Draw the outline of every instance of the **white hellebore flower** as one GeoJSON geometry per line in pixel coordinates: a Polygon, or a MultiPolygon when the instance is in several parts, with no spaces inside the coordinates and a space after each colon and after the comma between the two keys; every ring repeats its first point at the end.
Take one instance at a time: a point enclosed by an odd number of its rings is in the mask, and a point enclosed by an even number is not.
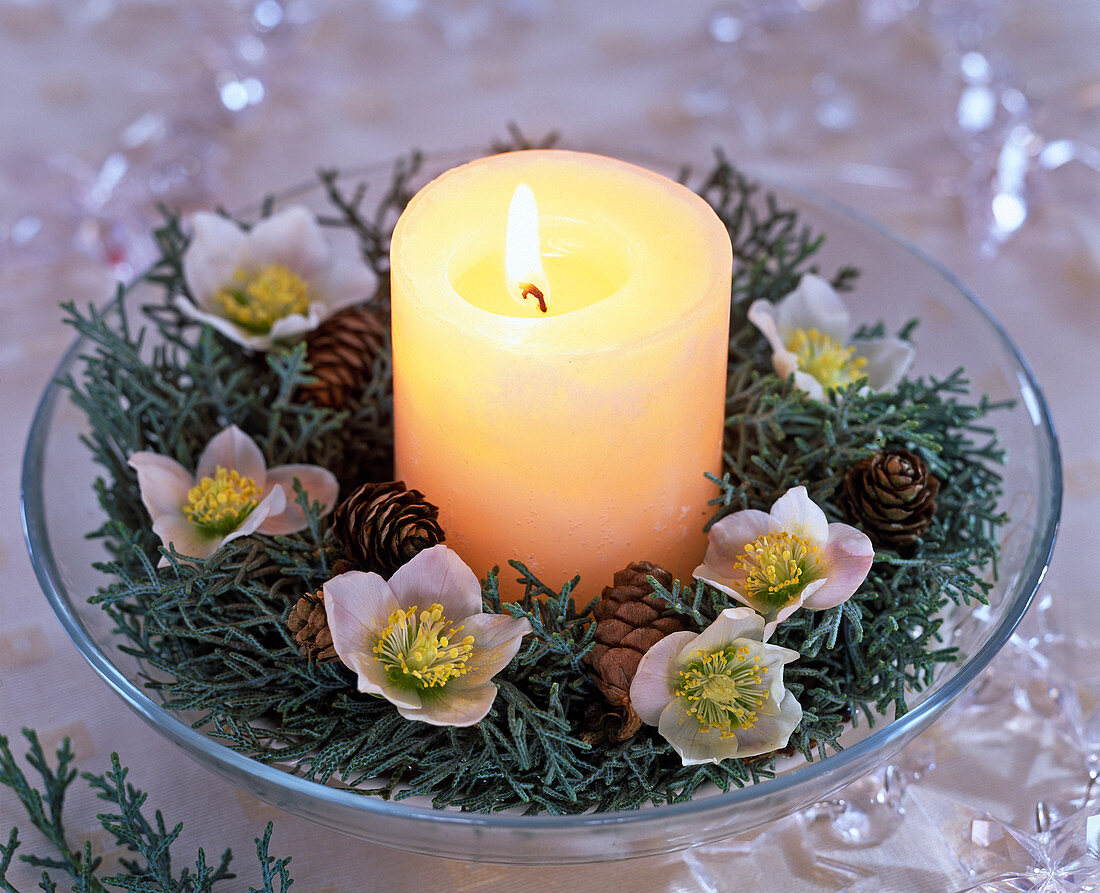
{"type": "Polygon", "coordinates": [[[440,726],[470,726],[480,721],[488,712],[498,691],[491,678],[509,664],[530,628],[528,620],[482,612],[481,586],[475,574],[456,554],[442,544],[420,552],[396,571],[388,582],[378,574],[351,571],[331,579],[323,585],[324,604],[335,650],[343,663],[358,674],[358,691],[386,698],[406,718],[440,726]]]}
{"type": "Polygon", "coordinates": [[[765,641],[777,625],[801,607],[820,611],[841,604],[853,595],[871,568],[874,555],[872,543],[864,533],[844,523],[829,523],[823,511],[809,499],[805,486],[792,487],[772,505],[770,512],[743,510],[724,517],[710,528],[704,563],[695,569],[694,575],[763,615],[767,622],[765,641]]]}
{"type": "MultiPolygon", "coordinates": [[[[142,500],[153,521],[153,530],[166,546],[172,545],[179,554],[194,558],[207,558],[228,541],[255,533],[280,535],[298,532],[307,526],[306,515],[296,498],[293,483],[296,478],[311,500],[324,504],[326,513],[334,507],[339,487],[333,474],[320,466],[291,464],[268,468],[257,444],[236,426],[229,426],[212,438],[202,452],[194,475],[173,459],[148,450],[131,455],[128,462],[136,471],[142,500]]],[[[161,566],[168,562],[162,557],[161,566]]]]}
{"type": "Polygon", "coordinates": [[[183,258],[183,274],[191,297],[177,296],[176,304],[187,316],[211,326],[231,340],[253,350],[269,350],[276,341],[299,336],[317,327],[324,318],[346,305],[367,299],[374,292],[374,274],[355,256],[334,256],[315,216],[302,206],[292,206],[260,221],[247,232],[223,216],[202,211],[191,218],[193,236],[183,258]]]}
{"type": "Polygon", "coordinates": [[[783,748],[802,717],[802,708],[783,683],[783,666],[799,657],[798,652],[763,642],[764,619],[750,608],[727,608],[700,635],[687,631],[672,633],[659,641],[643,655],[630,688],[630,702],[644,723],[655,726],[688,765],[750,757],[783,748]]]}
{"type": "Polygon", "coordinates": [[[755,300],[748,310],[748,317],[766,337],[773,351],[773,363],[776,373],[784,379],[793,374],[795,385],[814,399],[823,400],[826,391],[848,386],[866,375],[871,390],[888,390],[896,385],[911,365],[914,351],[909,343],[894,337],[849,341],[852,331],[849,313],[840,297],[826,280],[814,274],[804,274],[797,288],[776,303],[763,299],[755,300]]]}

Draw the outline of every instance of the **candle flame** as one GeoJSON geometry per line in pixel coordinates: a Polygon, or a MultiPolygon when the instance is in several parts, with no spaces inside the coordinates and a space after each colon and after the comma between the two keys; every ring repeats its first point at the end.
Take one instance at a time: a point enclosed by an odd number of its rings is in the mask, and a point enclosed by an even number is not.
{"type": "Polygon", "coordinates": [[[535,298],[542,313],[547,313],[546,297],[547,285],[541,261],[538,211],[533,191],[523,183],[516,187],[509,209],[505,250],[505,271],[508,290],[519,303],[525,303],[530,296],[535,298]]]}

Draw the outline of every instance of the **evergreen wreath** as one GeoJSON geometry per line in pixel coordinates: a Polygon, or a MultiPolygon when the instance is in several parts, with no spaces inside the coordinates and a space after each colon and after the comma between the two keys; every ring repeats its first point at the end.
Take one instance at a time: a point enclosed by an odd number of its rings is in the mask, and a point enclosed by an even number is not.
{"type": "MultiPolygon", "coordinates": [[[[532,632],[496,681],[498,696],[486,717],[472,727],[442,727],[406,720],[387,701],[357,692],[353,673],[338,660],[311,660],[295,637],[315,601],[297,605],[346,565],[345,546],[300,487],[295,496],[308,522],[299,534],[241,536],[198,563],[163,548],[151,528],[128,457],[145,450],[159,451],[192,468],[210,438],[231,423],[253,436],[269,465],[304,462],[332,470],[346,495],[367,482],[388,482],[393,475],[390,346],[377,340],[362,387],[339,406],[300,400],[317,382],[305,341],[263,354],[248,352],[182,313],[169,298],[185,289],[182,269],[189,238],[179,217],[167,211],[156,237],[160,258],[139,282],[163,287],[165,300],[135,308],[135,288],[120,286],[116,301],[104,312],[67,305],[68,321],[84,339],[83,368],[63,382],[89,420],[88,443],[103,474],[94,485],[108,519],[99,531],[111,558],[99,566],[108,579],[93,599],[112,617],[122,650],[142,660],[161,681],[148,682],[169,710],[198,712],[194,726],[257,761],[284,764],[300,775],[388,798],[427,797],[438,808],[556,814],[618,810],[685,801],[707,783],[724,790],[773,777],[778,754],[687,766],[651,725],[622,740],[601,734],[591,708],[602,700],[588,660],[597,632],[593,604],[578,605],[572,594],[578,581],[540,581],[519,561],[481,581],[484,611],[527,619],[532,632]],[[526,594],[520,602],[501,604],[498,574],[517,574],[526,594]],[[296,610],[305,612],[292,630],[287,621],[296,610]]],[[[944,609],[984,601],[996,569],[1002,451],[986,417],[999,405],[973,395],[961,368],[938,378],[905,379],[891,392],[867,393],[857,381],[816,401],[773,372],[770,345],[746,317],[753,300],[780,300],[808,273],[823,275],[838,292],[852,289],[859,273],[850,266],[825,274],[814,263],[823,238],[718,155],[713,169],[693,184],[729,229],[735,256],[723,475],[715,479],[714,522],[743,508],[765,510],[792,487],[802,485],[831,521],[841,520],[842,483],[849,468],[884,451],[905,451],[938,479],[937,508],[911,550],[878,549],[868,576],[853,597],[831,609],[799,612],[780,625],[771,642],[801,654],[786,670],[786,684],[804,711],[787,747],[813,761],[835,749],[846,725],[906,712],[906,693],[929,685],[937,669],[957,656],[938,636],[944,609]]],[[[424,178],[422,157],[415,153],[396,162],[388,186],[378,195],[330,170],[319,172],[323,226],[351,233],[380,286],[366,307],[384,322],[388,306],[388,241],[395,220],[424,178]]],[[[651,594],[698,633],[733,602],[705,581],[665,584],[650,575],[651,594]]],[[[881,325],[857,331],[856,339],[883,335],[881,325]]],[[[268,199],[258,217],[270,216],[278,202],[268,199]]],[[[915,321],[898,334],[908,340],[915,321]]]]}

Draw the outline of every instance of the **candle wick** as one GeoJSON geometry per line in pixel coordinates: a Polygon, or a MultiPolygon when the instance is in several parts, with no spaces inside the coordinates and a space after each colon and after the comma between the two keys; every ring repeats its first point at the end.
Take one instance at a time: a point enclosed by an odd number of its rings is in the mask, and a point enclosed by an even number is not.
{"type": "Polygon", "coordinates": [[[548,309],[544,294],[534,283],[519,283],[520,292],[523,299],[533,296],[537,299],[539,309],[542,313],[546,313],[548,309]]]}

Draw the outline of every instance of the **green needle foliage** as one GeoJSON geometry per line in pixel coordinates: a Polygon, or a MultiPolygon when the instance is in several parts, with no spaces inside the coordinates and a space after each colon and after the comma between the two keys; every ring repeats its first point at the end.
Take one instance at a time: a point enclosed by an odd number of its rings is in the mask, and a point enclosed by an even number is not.
{"type": "MultiPolygon", "coordinates": [[[[104,773],[80,773],[80,777],[111,809],[96,816],[104,829],[110,834],[116,845],[135,855],[118,860],[123,872],[104,877],[101,857],[94,856],[87,840],[74,848],[64,832],[63,811],[70,786],[78,778],[67,738],[55,753],[56,768],[51,768],[35,731],[23,729],[30,748],[24,758],[42,781],[32,782],[17,762],[7,738],[0,735],[0,783],[13,791],[33,826],[45,837],[55,855],[18,854],[18,859],[42,870],[39,889],[52,893],[59,888],[52,875],[60,872],[71,878],[73,893],[106,893],[109,887],[139,893],[213,893],[224,888],[220,883],[237,877],[230,870],[232,855],[227,849],[215,865],[208,864],[205,853],[200,847],[193,864],[175,871],[171,849],[183,829],[181,823],[169,828],[159,810],[150,822],[143,811],[148,796],[127,781],[128,771],[112,753],[110,769],[104,773]]],[[[262,837],[256,840],[261,886],[248,888],[249,893],[285,893],[293,882],[288,871],[289,858],[276,859],[268,854],[272,827],[269,822],[262,837]]],[[[7,876],[21,843],[17,826],[11,828],[6,845],[0,843],[0,892],[20,893],[7,876]]]]}
{"type": "MultiPolygon", "coordinates": [[[[177,218],[169,214],[157,236],[162,256],[145,281],[163,287],[164,298],[141,309],[145,327],[130,323],[135,293],[124,290],[108,312],[69,310],[71,323],[85,339],[82,374],[65,382],[92,425],[86,439],[104,473],[96,485],[109,520],[101,530],[112,556],[102,567],[109,580],[95,598],[115,621],[122,649],[142,659],[160,681],[148,683],[172,710],[195,712],[195,726],[258,761],[288,764],[301,775],[389,798],[427,797],[438,807],[554,814],[627,809],[686,800],[703,785],[742,786],[774,775],[775,756],[688,768],[652,727],[620,745],[599,741],[586,724],[586,711],[601,698],[582,660],[594,641],[591,607],[574,604],[575,579],[555,588],[512,561],[527,594],[519,603],[501,605],[495,571],[482,583],[486,610],[527,617],[534,633],[498,680],[499,695],[487,717],[471,728],[441,728],[402,719],[388,702],[356,692],[354,674],[338,662],[318,664],[301,657],[284,622],[297,598],[322,586],[342,552],[312,506],[308,530],[288,537],[253,536],[232,541],[205,562],[188,563],[169,550],[165,568],[126,458],[139,450],[157,450],[191,468],[209,438],[232,422],[255,437],[270,464],[304,461],[333,469],[346,493],[361,483],[392,478],[392,409],[389,358],[383,354],[360,398],[339,411],[296,402],[294,395],[311,374],[303,345],[253,356],[174,310],[170,296],[187,292],[180,266],[188,239],[177,218]]],[[[833,750],[846,724],[906,710],[905,695],[929,684],[937,667],[956,658],[937,636],[945,608],[985,599],[996,558],[1000,451],[985,418],[995,406],[971,399],[961,370],[936,380],[908,380],[890,394],[861,394],[857,385],[817,403],[773,374],[768,346],[744,315],[753,299],[779,300],[810,270],[823,239],[720,158],[697,187],[729,228],[739,263],[734,277],[724,471],[715,482],[715,519],[742,508],[766,509],[790,487],[802,484],[833,521],[839,519],[834,496],[847,467],[880,449],[904,447],[920,455],[942,482],[934,523],[911,558],[881,550],[865,583],[849,602],[824,612],[801,611],[780,627],[773,641],[802,653],[784,676],[805,712],[789,746],[811,759],[833,750]]],[[[332,171],[320,173],[323,223],[355,234],[364,258],[382,277],[373,306],[386,313],[389,230],[424,175],[417,155],[398,161],[390,184],[371,206],[367,185],[348,185],[332,171]]],[[[677,585],[660,593],[701,630],[729,603],[706,584],[677,585]]],[[[846,267],[827,276],[840,289],[850,288],[857,272],[846,267]]]]}

